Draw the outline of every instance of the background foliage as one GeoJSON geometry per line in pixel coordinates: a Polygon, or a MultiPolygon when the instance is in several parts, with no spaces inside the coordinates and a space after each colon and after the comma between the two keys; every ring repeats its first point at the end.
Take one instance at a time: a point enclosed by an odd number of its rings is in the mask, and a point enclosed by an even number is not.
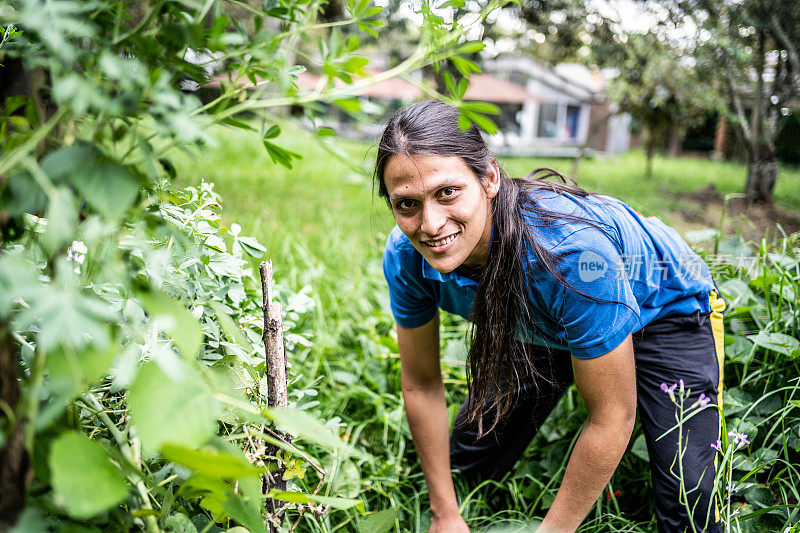
{"type": "MultiPolygon", "coordinates": [[[[358,117],[364,114],[350,84],[375,83],[363,70],[369,61],[359,50],[378,36],[380,9],[363,0],[346,2],[344,19],[333,25],[317,21],[323,1],[228,2],[19,0],[2,6],[4,36],[0,56],[4,68],[0,158],[0,349],[2,394],[0,426],[0,527],[29,531],[78,528],[204,531],[236,527],[264,531],[264,502],[260,474],[281,464],[291,491],[272,495],[317,520],[330,509],[366,509],[338,472],[350,472],[356,463],[372,459],[348,445],[338,418],[320,419],[313,383],[290,387],[294,413],[266,409],[259,286],[245,257],[261,258],[267,247],[243,233],[238,223],[222,224],[220,201],[210,182],[176,190],[174,160],[184,149],[213,146],[208,127],[217,124],[258,133],[266,158],[287,167],[303,155],[280,144],[285,107],[300,105],[312,122],[320,103],[335,105],[358,117]],[[295,81],[307,65],[321,71],[329,83],[318,91],[300,93],[295,81]],[[218,94],[205,104],[186,89],[207,83],[216,68],[225,71],[218,94]],[[291,432],[302,449],[275,440],[273,425],[291,432]],[[267,454],[265,443],[278,444],[282,451],[267,454]],[[311,46],[321,50],[314,58],[305,53],[311,46]],[[346,41],[338,27],[349,27],[346,41]]],[[[416,52],[388,75],[400,75],[432,62],[464,61],[459,55],[482,45],[465,42],[460,21],[447,22],[427,9],[416,52]]],[[[279,288],[276,295],[284,305],[287,349],[300,360],[312,345],[298,321],[314,307],[307,287],[292,292],[279,288]]],[[[492,2],[472,24],[476,24],[497,5],[492,2]]],[[[325,137],[334,132],[320,128],[315,135],[325,137]]],[[[466,106],[471,118],[484,119],[466,106]]]]}

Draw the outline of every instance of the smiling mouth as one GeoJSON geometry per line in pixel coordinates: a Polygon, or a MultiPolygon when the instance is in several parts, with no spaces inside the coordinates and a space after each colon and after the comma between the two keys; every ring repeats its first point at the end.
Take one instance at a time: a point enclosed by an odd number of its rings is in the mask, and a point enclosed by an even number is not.
{"type": "Polygon", "coordinates": [[[451,243],[461,232],[457,232],[439,240],[427,241],[422,241],[425,245],[435,251],[440,251],[436,249],[442,249],[451,243]]]}

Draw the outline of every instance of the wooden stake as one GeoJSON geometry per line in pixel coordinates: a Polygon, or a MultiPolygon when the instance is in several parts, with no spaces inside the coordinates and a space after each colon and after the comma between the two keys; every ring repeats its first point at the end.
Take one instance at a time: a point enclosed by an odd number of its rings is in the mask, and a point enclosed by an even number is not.
{"type": "Polygon", "coordinates": [[[284,345],[282,318],[282,308],[280,303],[272,302],[272,263],[262,262],[260,266],[260,271],[262,284],[264,319],[263,341],[265,346],[268,406],[273,407],[287,407],[287,368],[284,345]]]}
{"type": "MultiPolygon", "coordinates": [[[[263,341],[265,348],[266,365],[265,370],[267,385],[267,399],[269,407],[283,408],[287,406],[287,367],[283,334],[282,309],[280,303],[272,302],[272,262],[261,262],[259,270],[262,284],[264,324],[263,331],[263,341]]],[[[286,483],[282,478],[285,468],[278,458],[279,448],[274,445],[268,444],[265,450],[265,455],[275,457],[278,468],[272,471],[267,472],[262,482],[263,493],[267,494],[271,489],[286,490],[286,483]]],[[[266,504],[269,515],[282,522],[283,517],[275,500],[268,498],[266,504]]],[[[268,521],[270,533],[277,533],[277,528],[272,520],[268,521]]],[[[291,436],[276,432],[285,442],[291,442],[291,436]]]]}

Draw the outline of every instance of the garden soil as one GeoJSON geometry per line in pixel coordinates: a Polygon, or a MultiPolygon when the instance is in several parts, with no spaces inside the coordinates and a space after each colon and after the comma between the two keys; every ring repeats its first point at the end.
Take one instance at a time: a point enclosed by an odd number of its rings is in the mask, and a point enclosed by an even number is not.
{"type": "MultiPolygon", "coordinates": [[[[729,200],[725,211],[724,234],[741,234],[746,241],[760,242],[765,235],[770,240],[780,237],[779,225],[787,235],[800,230],[800,211],[794,211],[773,205],[751,204],[744,198],[735,197],[729,200]]],[[[681,218],[680,223],[674,225],[683,231],[705,227],[716,228],[719,224],[724,202],[724,195],[720,194],[714,185],[710,184],[691,193],[674,193],[675,198],[681,202],[675,216],[681,218]]]]}

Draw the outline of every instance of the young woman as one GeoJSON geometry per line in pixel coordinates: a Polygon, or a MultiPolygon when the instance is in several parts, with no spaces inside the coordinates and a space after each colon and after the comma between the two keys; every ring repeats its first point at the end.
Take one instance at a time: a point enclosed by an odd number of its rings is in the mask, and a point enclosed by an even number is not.
{"type": "Polygon", "coordinates": [[[609,480],[629,442],[638,406],[650,456],[659,531],[720,531],[713,496],[716,450],[710,446],[719,438],[718,412],[710,402],[721,390],[722,353],[721,300],[717,298],[708,268],[674,231],[655,219],[642,217],[617,199],[592,195],[566,184],[508,178],[492,157],[476,127],[460,130],[457,109],[436,101],[425,101],[400,110],[389,122],[379,145],[376,169],[379,192],[389,204],[397,224],[388,238],[383,263],[397,327],[406,413],[430,495],[433,533],[469,531],[460,514],[451,477],[451,466],[471,480],[500,477],[512,467],[564,391],[574,381],[588,408],[588,418],[573,450],[557,495],[539,530],[569,533],[577,528],[609,480]],[[448,444],[448,419],[439,362],[439,308],[471,320],[474,325],[468,359],[469,395],[458,415],[448,444]],[[688,404],[699,410],[683,426],[682,465],[675,459],[679,448],[672,397],[689,390],[688,404]]]}

